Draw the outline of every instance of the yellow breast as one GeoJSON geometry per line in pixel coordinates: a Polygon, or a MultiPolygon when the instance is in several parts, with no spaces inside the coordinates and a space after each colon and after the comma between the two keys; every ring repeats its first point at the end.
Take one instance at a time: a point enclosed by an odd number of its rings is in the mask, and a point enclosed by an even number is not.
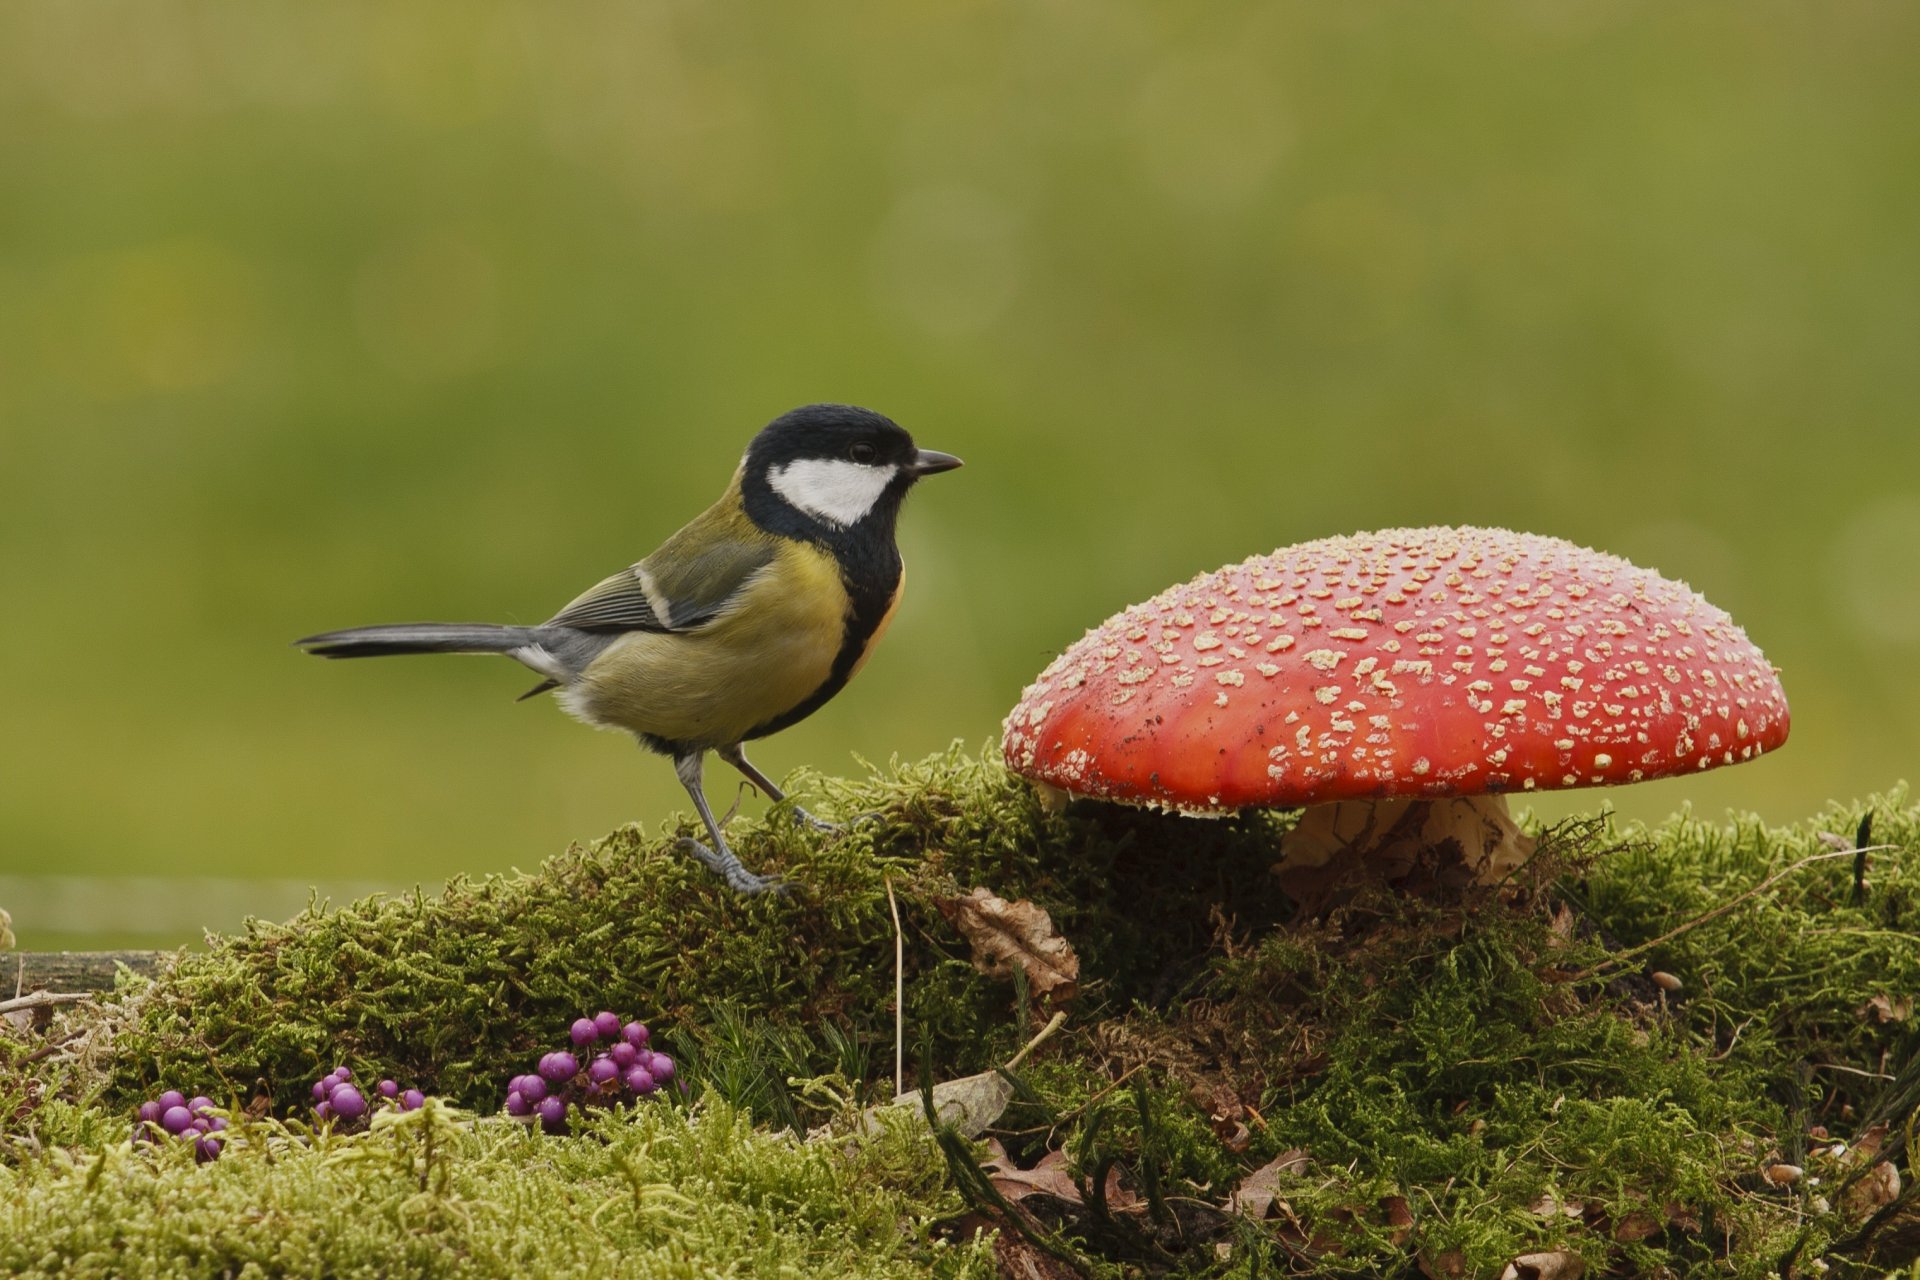
{"type": "Polygon", "coordinates": [[[828,680],[845,634],[849,601],[833,558],[808,545],[783,543],[773,562],[742,589],[725,613],[700,629],[684,633],[631,633],[607,648],[560,697],[569,711],[587,722],[698,747],[729,745],[802,703],[828,680]]]}

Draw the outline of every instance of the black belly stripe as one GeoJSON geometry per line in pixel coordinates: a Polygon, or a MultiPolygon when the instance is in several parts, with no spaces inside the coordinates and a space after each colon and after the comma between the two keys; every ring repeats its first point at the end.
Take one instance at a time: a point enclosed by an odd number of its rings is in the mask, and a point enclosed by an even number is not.
{"type": "Polygon", "coordinates": [[[888,542],[886,564],[867,567],[863,584],[856,585],[851,573],[847,557],[841,557],[842,580],[848,591],[849,607],[846,629],[827,680],[799,705],[751,730],[746,740],[754,740],[781,731],[813,713],[844,688],[877,639],[882,626],[898,602],[903,581],[902,566],[897,550],[888,542]]]}

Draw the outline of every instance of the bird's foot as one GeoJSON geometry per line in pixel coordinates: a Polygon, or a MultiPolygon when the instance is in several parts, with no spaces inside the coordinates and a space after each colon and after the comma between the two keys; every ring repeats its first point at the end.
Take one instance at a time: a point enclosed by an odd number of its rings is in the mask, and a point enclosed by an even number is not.
{"type": "Polygon", "coordinates": [[[757,875],[747,870],[735,854],[723,847],[717,852],[701,842],[690,837],[683,837],[676,843],[679,849],[690,854],[715,874],[723,878],[730,888],[743,896],[752,897],[768,893],[784,897],[792,891],[792,885],[778,877],[757,875]]]}
{"type": "Polygon", "coordinates": [[[791,810],[796,820],[817,831],[836,834],[842,833],[845,829],[843,825],[819,818],[800,805],[794,804],[791,810]]]}
{"type": "Polygon", "coordinates": [[[850,828],[878,820],[886,815],[879,811],[866,812],[854,815],[845,821],[838,823],[819,818],[797,804],[791,808],[796,820],[817,831],[834,834],[843,834],[850,828]]]}

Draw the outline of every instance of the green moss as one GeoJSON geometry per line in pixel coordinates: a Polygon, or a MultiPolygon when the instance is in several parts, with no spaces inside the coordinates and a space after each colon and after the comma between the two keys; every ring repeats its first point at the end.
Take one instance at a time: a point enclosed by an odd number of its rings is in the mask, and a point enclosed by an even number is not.
{"type": "Polygon", "coordinates": [[[0,1174],[0,1273],[19,1277],[321,1275],[339,1277],[578,1276],[693,1277],[724,1265],[735,1275],[813,1277],[979,1277],[991,1275],[990,1250],[981,1244],[943,1245],[927,1232],[930,1221],[956,1212],[958,1200],[939,1184],[924,1136],[897,1128],[865,1143],[808,1146],[769,1135],[721,1103],[692,1114],[663,1105],[603,1119],[584,1135],[560,1139],[535,1136],[504,1119],[462,1124],[434,1103],[362,1138],[307,1141],[275,1123],[246,1124],[220,1161],[197,1167],[187,1149],[109,1147],[0,1174]]]}
{"type": "MultiPolygon", "coordinates": [[[[481,1110],[584,1008],[639,1012],[661,1026],[737,1144],[776,1143],[730,1108],[794,1131],[891,1091],[893,938],[884,878],[892,877],[906,922],[909,1070],[949,1079],[1006,1059],[1034,1024],[1020,992],[981,977],[933,902],[962,885],[1038,900],[1082,956],[1073,1022],[1018,1073],[1022,1090],[996,1135],[1022,1165],[1061,1149],[1084,1180],[1110,1167],[1146,1206],[1123,1214],[1035,1198],[1028,1228],[1095,1274],[1497,1274],[1516,1254],[1565,1247],[1596,1275],[1757,1276],[1800,1270],[1813,1258],[1886,1270],[1915,1259],[1905,1229],[1848,1214],[1841,1188],[1858,1170],[1808,1136],[1818,1126],[1851,1143],[1885,1120],[1884,1150],[1910,1177],[1902,1132],[1919,1099],[1920,807],[1902,790],[1786,830],[1681,817],[1651,831],[1577,822],[1548,835],[1546,864],[1522,892],[1444,902],[1377,892],[1318,920],[1295,920],[1267,872],[1284,816],[1197,822],[1099,805],[1050,816],[991,760],[957,751],[850,783],[800,782],[812,805],[879,816],[836,838],[798,829],[781,816],[732,831],[749,863],[786,872],[803,887],[791,900],[742,901],[636,828],[554,858],[533,875],[455,882],[443,893],[314,909],[286,925],[256,924],[124,992],[124,1004],[94,1031],[105,1074],[39,1063],[9,1085],[15,1136],[82,1152],[73,1168],[4,1146],[30,1199],[64,1205],[121,1122],[107,1116],[160,1082],[247,1098],[261,1079],[282,1113],[301,1106],[307,1080],[333,1062],[404,1077],[481,1110]],[[1253,1169],[1294,1148],[1310,1163],[1280,1188],[1285,1211],[1257,1224],[1226,1212],[1227,1196],[1253,1169]],[[1878,843],[1859,887],[1852,856],[1816,861],[1826,832],[1851,837],[1870,808],[1878,843]],[[1772,1187],[1760,1172],[1775,1161],[1802,1165],[1822,1183],[1772,1187]],[[1653,968],[1678,977],[1677,991],[1650,982],[1653,968]]],[[[279,1188],[302,1231],[327,1178],[324,1152],[290,1155],[305,1183],[246,1159],[155,1174],[120,1152],[97,1184],[142,1203],[141,1178],[211,1178],[279,1188]]],[[[867,1172],[910,1228],[886,1267],[972,1266],[933,1246],[929,1150],[867,1172]]],[[[464,1137],[476,1206],[519,1152],[485,1126],[464,1137]]],[[[588,1250],[621,1250],[576,1195],[557,1201],[588,1250]]],[[[589,1171],[607,1148],[585,1140],[552,1146],[589,1171]]],[[[964,1147],[948,1146],[965,1186],[984,1197],[964,1147]]]]}
{"type": "Polygon", "coordinates": [[[1188,824],[1124,809],[1053,818],[995,765],[959,750],[830,791],[841,813],[879,815],[826,839],[777,815],[771,825],[739,821],[731,833],[748,863],[789,875],[801,888],[791,898],[742,900],[671,846],[679,830],[648,838],[637,827],[549,859],[535,875],[452,881],[442,893],[315,907],[287,924],[259,923],[180,960],[160,982],[132,987],[129,1020],[117,1030],[111,1097],[125,1103],[162,1081],[191,1080],[245,1098],[262,1078],[280,1107],[297,1106],[321,1063],[420,1081],[466,1106],[497,1105],[501,1080],[530,1064],[587,1005],[647,1016],[685,1056],[714,1058],[701,1041],[730,1019],[766,1024],[776,1079],[837,1068],[833,1039],[890,1057],[893,933],[882,876],[893,875],[912,934],[907,1015],[946,1073],[979,1070],[1024,1040],[1004,988],[979,976],[930,899],[972,883],[1045,900],[1093,973],[1086,1004],[1118,1003],[1203,963],[1210,905],[1243,890],[1264,920],[1286,909],[1269,883],[1270,821],[1188,824]],[[1143,893],[1161,907],[1151,918],[1129,909],[1143,893]]]}

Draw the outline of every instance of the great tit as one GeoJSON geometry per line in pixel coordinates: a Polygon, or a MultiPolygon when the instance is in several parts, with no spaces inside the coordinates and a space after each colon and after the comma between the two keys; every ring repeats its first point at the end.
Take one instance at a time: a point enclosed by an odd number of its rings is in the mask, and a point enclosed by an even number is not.
{"type": "Polygon", "coordinates": [[[851,405],[817,404],[792,410],[757,433],[722,497],[641,561],[599,582],[541,626],[418,622],[326,632],[294,642],[308,652],[333,659],[436,652],[505,654],[544,677],[523,699],[553,690],[565,711],[592,726],[632,733],[644,748],[670,756],[713,844],[684,839],[681,844],[734,889],[753,896],[782,884],[747,870],[729,847],[702,791],[703,757],[713,750],[777,803],[784,793],[748,761],[742,745],[791,726],[821,707],[860,669],[893,616],[904,579],[894,528],[904,496],[919,478],[961,466],[960,458],[916,447],[909,433],[881,414],[851,405]]]}

